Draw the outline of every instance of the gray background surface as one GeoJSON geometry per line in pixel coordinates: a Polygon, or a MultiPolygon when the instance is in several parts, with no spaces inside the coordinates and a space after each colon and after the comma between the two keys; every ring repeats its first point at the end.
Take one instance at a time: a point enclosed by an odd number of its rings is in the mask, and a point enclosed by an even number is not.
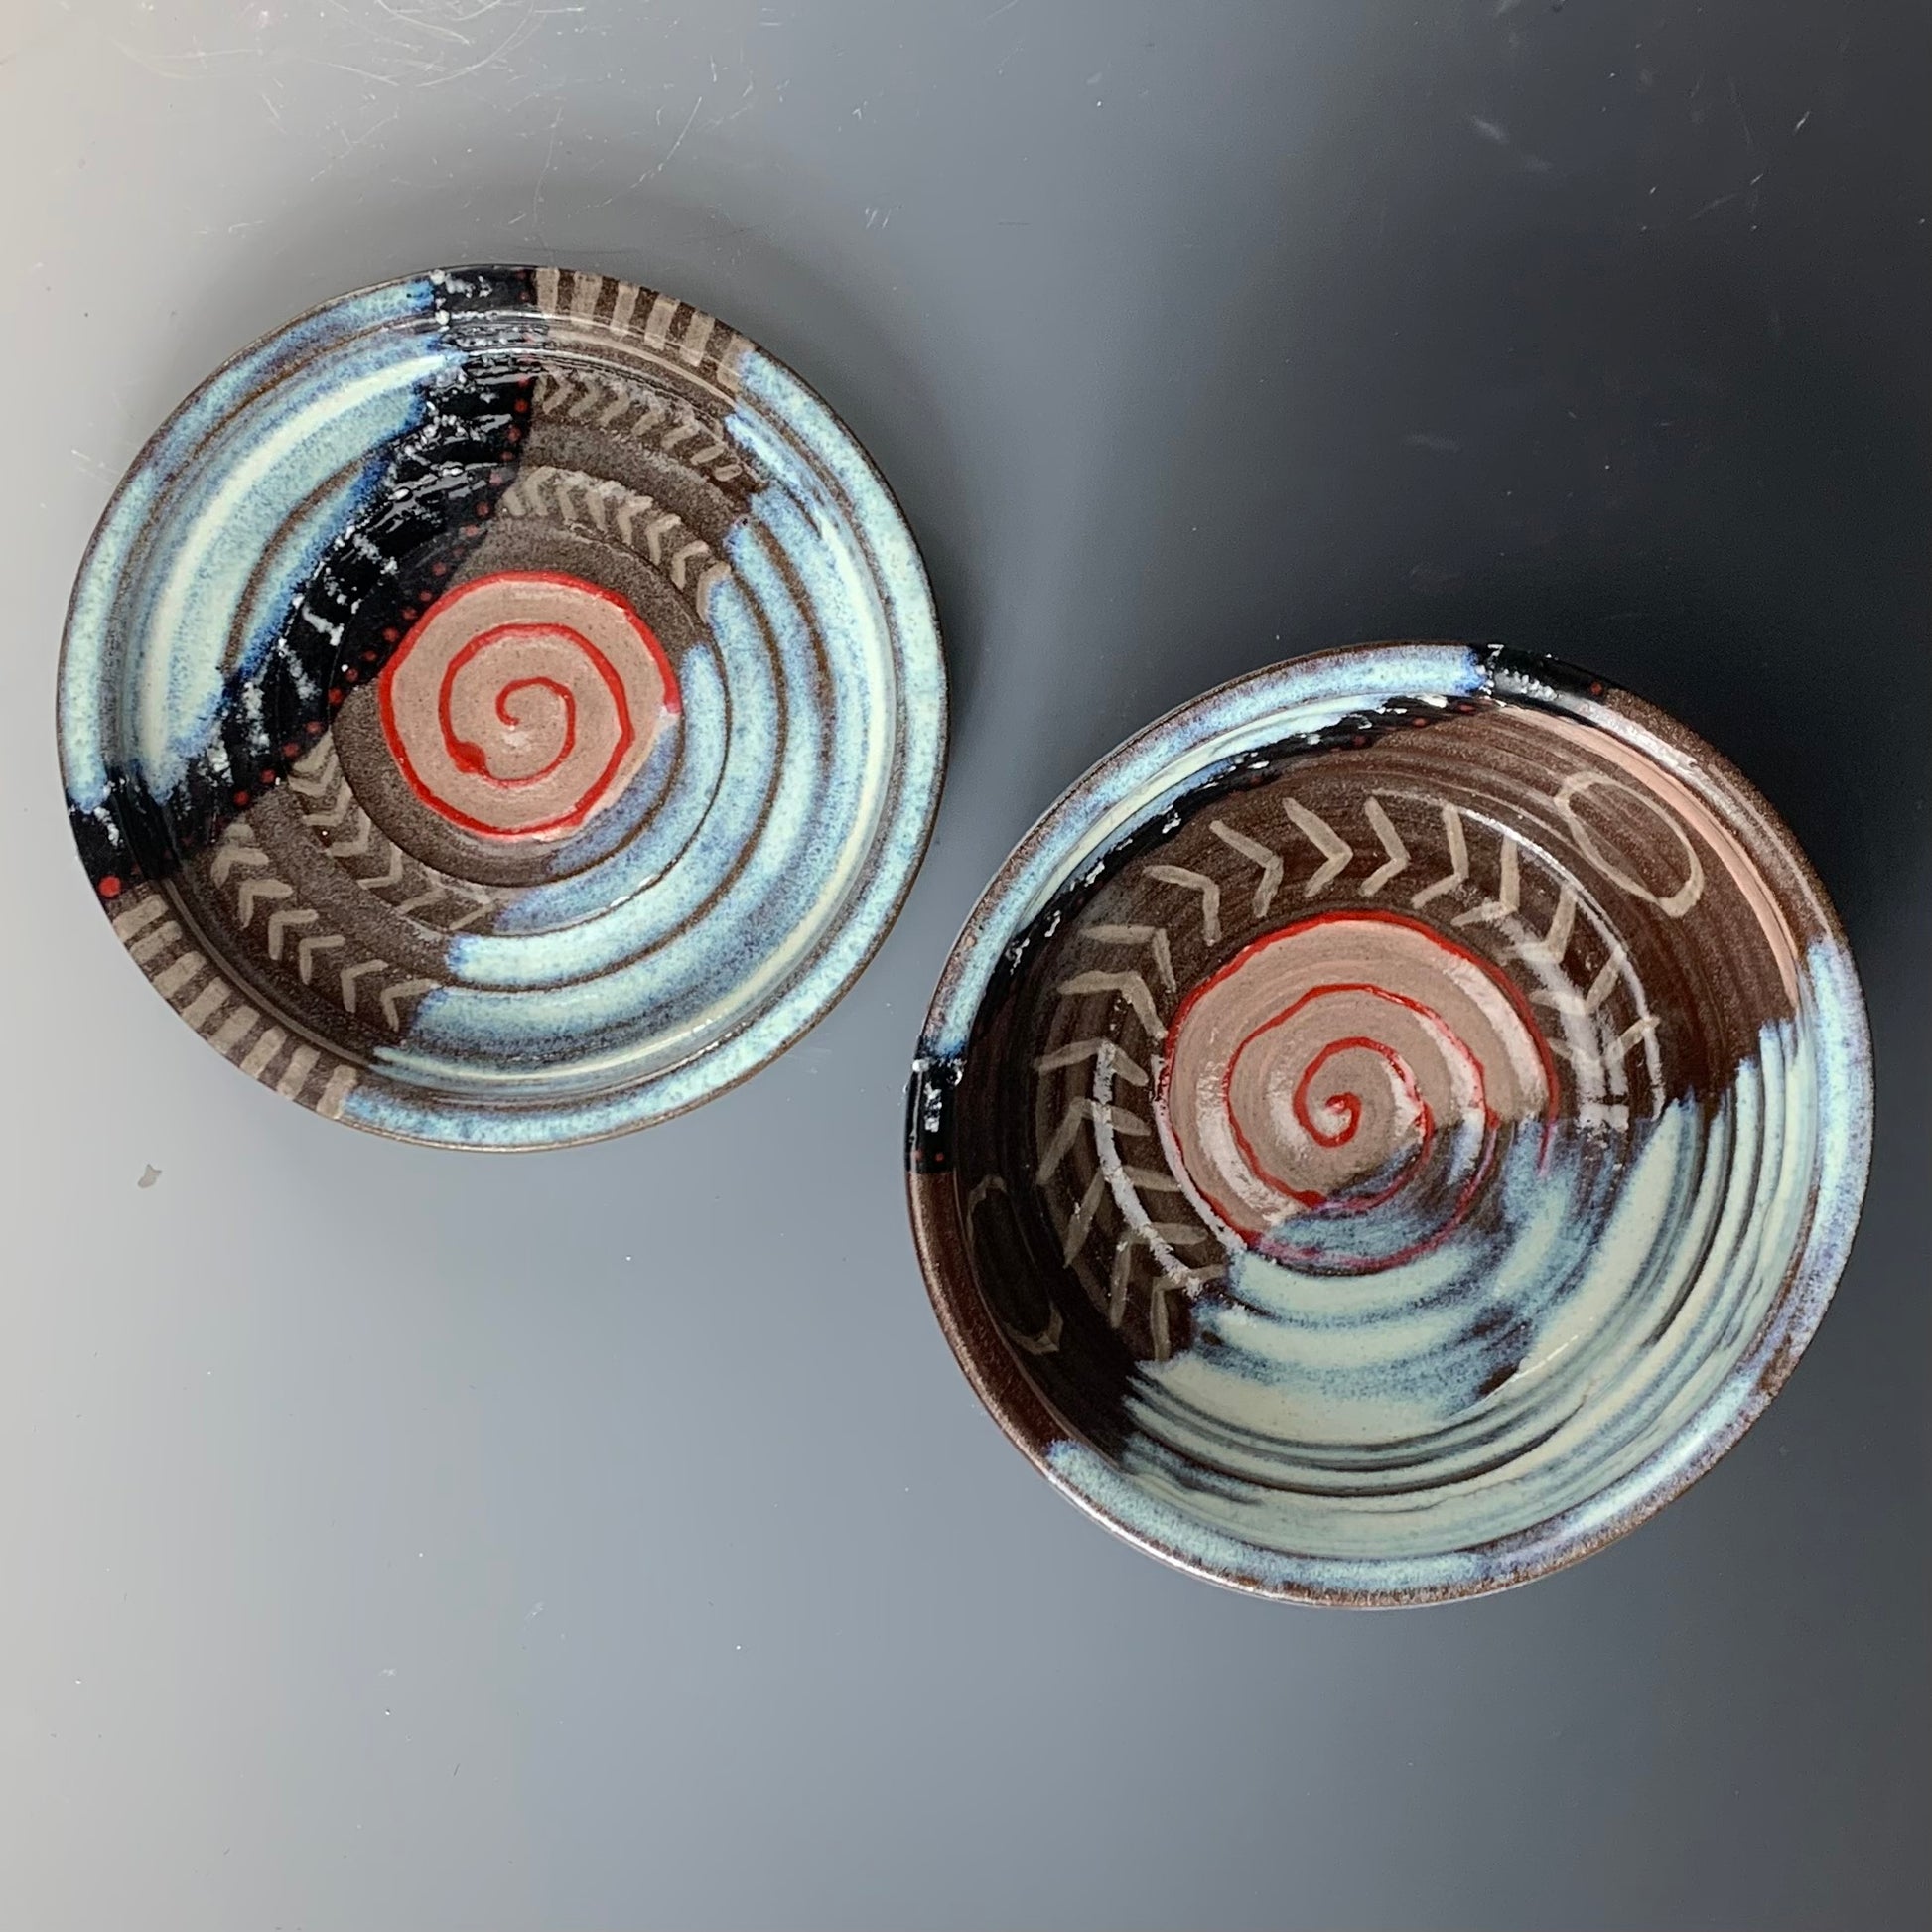
{"type": "Polygon", "coordinates": [[[5,1285],[0,1305],[0,1919],[38,1927],[1907,1927],[1928,1914],[1928,825],[1932,13],[1921,4],[1031,1],[0,0],[0,150],[8,186],[5,709],[5,1285]],[[1810,1357],[1764,1421],[1710,1478],[1625,1544],[1525,1591],[1452,1609],[1357,1616],[1253,1603],[1163,1570],[1057,1501],[977,1408],[924,1304],[900,1205],[900,1093],[920,1013],[961,917],[1016,836],[1095,755],[1209,682],[1304,648],[1397,634],[1496,636],[1573,656],[1678,711],[1763,785],[1814,854],[1858,948],[1880,1056],[1876,1165],[1858,1252],[1810,1357]],[[901,921],[856,992],[779,1065],[695,1116],[615,1145],[504,1162],[421,1152],[334,1128],[240,1079],[146,992],[94,909],[66,838],[49,719],[64,599],[93,517],[148,431],[223,355],[317,299],[416,267],[481,258],[592,265],[676,290],[753,333],[833,398],[896,484],[930,559],[956,685],[955,753],[935,846],[901,921]],[[726,1209],[725,1173],[755,1176],[757,1213],[726,1209]]]}

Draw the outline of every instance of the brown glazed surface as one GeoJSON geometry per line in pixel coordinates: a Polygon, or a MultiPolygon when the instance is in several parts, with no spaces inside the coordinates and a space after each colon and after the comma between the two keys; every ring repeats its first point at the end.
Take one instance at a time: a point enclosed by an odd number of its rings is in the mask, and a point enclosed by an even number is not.
{"type": "Polygon", "coordinates": [[[63,668],[62,747],[71,827],[100,903],[152,985],[240,1070],[332,1118],[430,1143],[513,1148],[595,1138],[676,1113],[750,1074],[801,1034],[851,982],[890,923],[922,852],[944,759],[945,671],[922,570],[897,506],[847,431],[797,378],[725,324],[674,298],[582,270],[483,268],[442,271],[342,298],[243,352],[159,431],[104,517],[75,590],[63,668]]]}
{"type": "Polygon", "coordinates": [[[1014,1438],[1082,1503],[1151,1549],[1228,1583],[1334,1601],[1414,1600],[1497,1587],[1582,1554],[1667,1499],[1736,1434],[1789,1365],[1829,1292],[1863,1185],[1865,1074],[1858,991],[1822,893],[1769,810],[1705,746],[1652,710],[1576,674],[1452,646],[1387,646],[1257,674],[1157,725],[1076,786],[1020,850],[969,925],[936,1002],[912,1095],[912,1216],[936,1307],[971,1377],[1014,1438]]]}

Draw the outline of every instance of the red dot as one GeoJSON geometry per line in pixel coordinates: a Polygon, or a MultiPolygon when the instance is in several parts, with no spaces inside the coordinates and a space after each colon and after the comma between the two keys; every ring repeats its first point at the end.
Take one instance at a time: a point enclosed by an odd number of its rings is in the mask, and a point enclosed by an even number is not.
{"type": "Polygon", "coordinates": [[[463,527],[460,533],[465,539],[474,539],[482,534],[480,527],[474,525],[463,527]]]}
{"type": "Polygon", "coordinates": [[[234,803],[238,806],[246,806],[250,795],[244,790],[237,790],[233,795],[234,803]]]}
{"type": "Polygon", "coordinates": [[[487,518],[492,512],[492,505],[487,502],[482,502],[477,505],[475,513],[479,518],[487,518]]]}
{"type": "Polygon", "coordinates": [[[283,749],[284,756],[288,758],[294,758],[299,750],[299,741],[291,741],[284,744],[283,749]]]}
{"type": "Polygon", "coordinates": [[[360,654],[365,662],[371,662],[375,661],[377,653],[372,649],[366,649],[360,654]]]}
{"type": "Polygon", "coordinates": [[[399,638],[399,632],[397,628],[391,626],[384,629],[382,634],[385,642],[395,643],[399,638]]]}
{"type": "Polygon", "coordinates": [[[265,768],[261,774],[261,783],[265,786],[272,786],[276,781],[276,774],[272,768],[265,768]]]}
{"type": "Polygon", "coordinates": [[[355,667],[350,666],[345,668],[343,674],[346,682],[352,684],[358,680],[359,672],[355,667]]]}
{"type": "Polygon", "coordinates": [[[321,722],[312,720],[305,727],[306,732],[312,736],[319,735],[322,729],[321,722]]]}
{"type": "Polygon", "coordinates": [[[102,898],[111,899],[117,897],[122,890],[122,882],[117,876],[109,875],[104,877],[98,882],[97,891],[102,898]]]}
{"type": "Polygon", "coordinates": [[[339,687],[332,687],[328,694],[328,700],[333,705],[340,705],[344,699],[344,691],[339,687]]]}
{"type": "Polygon", "coordinates": [[[512,425],[505,431],[505,440],[512,444],[520,441],[521,431],[519,427],[512,425]]]}
{"type": "Polygon", "coordinates": [[[446,562],[438,561],[431,566],[432,574],[438,577],[446,575],[449,567],[446,562]]]}
{"type": "Polygon", "coordinates": [[[519,414],[526,413],[529,406],[527,399],[518,397],[512,404],[513,412],[519,414]]]}
{"type": "Polygon", "coordinates": [[[509,481],[509,473],[505,470],[500,470],[491,471],[489,480],[492,485],[500,487],[509,481]]]}

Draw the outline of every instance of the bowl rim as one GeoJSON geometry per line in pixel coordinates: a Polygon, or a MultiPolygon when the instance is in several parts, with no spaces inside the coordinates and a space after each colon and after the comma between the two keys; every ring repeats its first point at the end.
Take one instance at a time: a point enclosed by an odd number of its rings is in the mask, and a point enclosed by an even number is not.
{"type": "MultiPolygon", "coordinates": [[[[1737,768],[1681,721],[1604,678],[1493,643],[1380,641],[1310,653],[1240,674],[1166,712],[1089,767],[1042,812],[994,876],[955,940],[925,1019],[907,1097],[906,1193],[914,1249],[938,1324],[970,1385],[1008,1438],[1063,1496],[1112,1533],[1171,1567],[1247,1595],[1313,1605],[1390,1608],[1466,1599],[1518,1587],[1579,1562],[1635,1529],[1697,1482],[1736,1444],[1786,1382],[1820,1323],[1852,1249],[1869,1170],[1873,1087],[1869,1030],[1856,970],[1840,919],[1808,856],[1768,801],[1737,768]],[[1813,1214],[1753,1347],[1668,1440],[1604,1489],[1524,1529],[1432,1558],[1337,1558],[1285,1555],[1197,1523],[1187,1546],[1150,1523],[1179,1513],[1158,1504],[1130,1522],[1109,1497],[1134,1486],[1048,1406],[981,1295],[952,1174],[921,1172],[916,1107],[927,1073],[956,1059],[973,1022],[991,963],[1072,874],[1159,807],[1152,794],[1101,837],[1108,795],[1165,754],[1167,768],[1227,733],[1233,718],[1248,741],[1264,743],[1266,722],[1295,706],[1359,688],[1363,708],[1397,694],[1422,669],[1439,674],[1420,691],[1472,690],[1562,705],[1665,758],[1710,798],[1755,861],[1767,851],[1787,872],[1782,882],[1759,871],[1810,964],[1823,942],[1834,958],[1835,1025],[1821,1034],[1819,1148],[1839,1149],[1840,1191],[1825,1199],[1815,1165],[1813,1214]]],[[[1219,762],[1210,757],[1186,771],[1177,794],[1219,762]]],[[[1818,983],[1803,971],[1801,997],[1818,983]]]]}
{"type": "MultiPolygon", "coordinates": [[[[715,313],[703,311],[735,334],[821,412],[847,460],[875,486],[903,536],[911,569],[889,628],[902,684],[907,663],[917,659],[932,702],[895,706],[891,752],[896,809],[880,824],[871,862],[852,881],[852,911],[828,933],[856,932],[860,942],[845,967],[815,990],[807,1008],[736,1065],[714,1070],[696,1093],[668,1102],[651,1098],[665,1079],[744,1043],[802,982],[782,986],[744,1022],[691,1056],[629,1085],[620,1084],[541,1108],[497,1108],[429,1089],[409,1090],[415,1109],[433,1127],[349,1114],[329,1116],[380,1138],[461,1152],[538,1153],[612,1140],[693,1111],[750,1080],[798,1043],[848,995],[878,954],[903,909],[931,845],[949,760],[951,699],[944,640],[924,555],[902,502],[864,443],[817,389],[785,360],[715,313]],[[492,1122],[550,1116],[560,1128],[539,1138],[491,1134],[492,1122]],[[571,1132],[567,1119],[596,1109],[607,1115],[597,1125],[571,1132]]],[[[95,518],[65,607],[53,694],[57,761],[64,789],[71,798],[71,774],[65,723],[78,654],[75,641],[85,596],[103,568],[106,542],[138,490],[152,481],[156,494],[131,541],[138,547],[155,510],[167,497],[171,477],[159,464],[171,438],[206,394],[282,343],[385,293],[435,286],[450,276],[538,277],[541,273],[593,275],[625,287],[644,287],[572,258],[544,263],[465,262],[395,274],[323,298],[238,346],[196,382],[145,438],[95,518]]],[[[290,1034],[333,1052],[333,1042],[284,1012],[274,1018],[290,1034]]],[[[120,595],[121,571],[99,587],[109,616],[120,595]]],[[[272,375],[235,404],[230,416],[281,377],[272,375]]],[[[345,329],[333,347],[363,332],[345,329]]]]}

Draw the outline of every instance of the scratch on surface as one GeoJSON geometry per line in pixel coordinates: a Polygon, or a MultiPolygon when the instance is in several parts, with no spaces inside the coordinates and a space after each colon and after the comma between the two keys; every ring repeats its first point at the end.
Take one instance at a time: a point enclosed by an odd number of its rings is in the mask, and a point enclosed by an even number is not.
{"type": "Polygon", "coordinates": [[[1468,124],[1479,137],[1493,144],[1506,147],[1510,145],[1510,137],[1505,128],[1491,120],[1471,115],[1468,124]]]}
{"type": "Polygon", "coordinates": [[[691,129],[703,104],[704,96],[701,92],[694,101],[686,120],[664,155],[652,166],[639,175],[628,187],[617,191],[603,201],[592,205],[596,208],[608,207],[622,197],[629,194],[663,173],[678,152],[691,129]]]}
{"type": "Polygon", "coordinates": [[[339,126],[336,131],[344,136],[343,147],[309,178],[312,182],[322,179],[384,128],[395,123],[402,116],[399,108],[371,123],[357,135],[349,136],[339,126]]]}
{"type": "Polygon", "coordinates": [[[164,53],[152,56],[110,34],[103,33],[102,38],[126,59],[162,78],[181,80],[197,77],[212,62],[249,58],[256,51],[245,48],[205,49],[198,47],[176,53],[164,53]]]}
{"type": "Polygon", "coordinates": [[[1695,221],[1737,199],[1739,191],[1735,191],[1712,199],[1695,211],[1687,220],[1695,221]]]}
{"type": "Polygon", "coordinates": [[[1414,432],[1405,436],[1403,440],[1408,446],[1443,454],[1459,454],[1461,449],[1459,441],[1442,435],[1420,432],[1414,432]]]}
{"type": "Polygon", "coordinates": [[[551,124],[545,154],[533,187],[529,217],[534,233],[539,217],[543,186],[553,162],[564,109],[560,102],[551,124]]]}
{"type": "Polygon", "coordinates": [[[1754,155],[1756,147],[1748,119],[1742,106],[1734,77],[1729,77],[1728,82],[1729,98],[1738,118],[1747,147],[1754,155]]]}

